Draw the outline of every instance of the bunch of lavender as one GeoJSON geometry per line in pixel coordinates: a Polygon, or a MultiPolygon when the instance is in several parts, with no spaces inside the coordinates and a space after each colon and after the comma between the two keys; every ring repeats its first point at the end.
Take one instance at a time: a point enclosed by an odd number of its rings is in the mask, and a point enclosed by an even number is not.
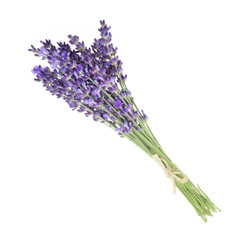
{"type": "Polygon", "coordinates": [[[127,75],[123,74],[122,63],[117,54],[117,50],[111,42],[112,34],[109,32],[110,28],[106,25],[105,21],[100,21],[101,26],[99,30],[101,37],[95,40],[91,48],[86,47],[84,43],[80,41],[78,36],[68,35],[70,44],[63,42],[58,42],[56,47],[49,40],[41,41],[42,45],[39,49],[32,46],[29,50],[39,57],[48,61],[50,67],[35,66],[32,71],[36,76],[35,80],[43,83],[43,85],[51,94],[63,99],[67,102],[72,109],[80,112],[84,112],[87,117],[91,115],[94,121],[98,121],[108,126],[116,131],[121,137],[125,137],[133,142],[147,154],[158,162],[173,183],[173,190],[175,193],[177,187],[192,205],[198,214],[205,221],[207,221],[206,216],[211,215],[211,211],[215,212],[219,210],[211,201],[199,187],[197,188],[188,178],[168,157],[165,153],[150,129],[147,122],[147,117],[143,110],[140,111],[126,85],[127,75]]]}

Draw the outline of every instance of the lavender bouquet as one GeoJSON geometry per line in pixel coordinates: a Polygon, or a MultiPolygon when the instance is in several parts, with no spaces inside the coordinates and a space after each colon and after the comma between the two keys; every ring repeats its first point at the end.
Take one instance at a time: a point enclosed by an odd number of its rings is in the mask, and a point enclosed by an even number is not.
{"type": "Polygon", "coordinates": [[[87,117],[92,116],[93,120],[105,124],[117,132],[121,137],[125,137],[135,144],[160,165],[171,180],[173,184],[173,192],[176,193],[176,186],[190,203],[198,214],[206,223],[207,219],[206,216],[212,216],[212,212],[220,211],[201,189],[196,187],[190,180],[185,173],[180,170],[168,157],[155,137],[148,125],[146,116],[143,110],[140,111],[126,85],[127,75],[123,74],[122,63],[117,54],[117,50],[111,42],[112,34],[109,32],[110,28],[106,25],[105,21],[100,21],[101,26],[99,30],[101,37],[98,39],[94,39],[93,45],[89,48],[85,46],[84,42],[79,41],[79,36],[68,35],[70,45],[64,42],[59,42],[57,47],[52,44],[50,40],[41,41],[42,47],[36,49],[33,45],[29,50],[49,63],[50,67],[35,66],[32,71],[36,75],[35,81],[42,82],[47,91],[66,101],[72,109],[80,112],[84,112],[87,117]]]}

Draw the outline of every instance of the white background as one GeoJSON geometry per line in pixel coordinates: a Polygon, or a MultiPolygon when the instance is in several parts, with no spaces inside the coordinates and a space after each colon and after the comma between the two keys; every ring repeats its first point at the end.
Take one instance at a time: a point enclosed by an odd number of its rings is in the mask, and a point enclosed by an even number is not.
{"type": "Polygon", "coordinates": [[[0,137],[1,141],[0,162],[0,239],[50,240],[65,239],[111,240],[218,239],[251,239],[250,229],[251,199],[250,195],[251,145],[251,115],[250,110],[251,92],[251,10],[250,1],[158,1],[85,1],[44,1],[1,1],[1,36],[1,91],[0,95],[1,113],[0,137]],[[112,26],[113,42],[119,49],[118,54],[124,63],[124,72],[128,74],[127,84],[137,103],[149,115],[149,124],[168,155],[189,176],[192,181],[200,186],[222,211],[209,218],[208,223],[203,222],[180,192],[173,196],[171,182],[156,163],[128,140],[119,138],[112,130],[87,118],[82,114],[71,111],[63,101],[51,96],[40,84],[34,81],[31,70],[35,64],[45,64],[27,51],[30,45],[40,46],[39,40],[67,41],[67,34],[76,34],[90,46],[94,38],[99,36],[98,28],[101,18],[112,26]]]}

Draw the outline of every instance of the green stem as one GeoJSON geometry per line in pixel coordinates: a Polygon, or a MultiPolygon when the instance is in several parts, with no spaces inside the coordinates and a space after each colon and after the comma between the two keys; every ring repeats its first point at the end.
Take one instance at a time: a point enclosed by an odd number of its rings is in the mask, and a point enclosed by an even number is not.
{"type": "MultiPolygon", "coordinates": [[[[197,213],[203,220],[203,221],[207,222],[207,216],[212,216],[212,212],[216,212],[221,210],[208,198],[208,197],[198,186],[198,188],[192,183],[190,179],[189,178],[187,182],[183,183],[182,183],[175,179],[175,182],[176,186],[185,197],[190,203],[193,207],[197,213]]],[[[145,148],[143,149],[148,149],[149,154],[148,155],[152,157],[155,154],[159,155],[159,157],[163,158],[170,167],[177,169],[177,171],[180,171],[177,167],[170,159],[165,153],[162,149],[158,148],[158,146],[153,144],[153,142],[148,140],[145,136],[141,134],[141,132],[136,131],[132,131],[132,135],[138,140],[134,142],[137,144],[140,142],[140,145],[144,144],[145,148]]]]}

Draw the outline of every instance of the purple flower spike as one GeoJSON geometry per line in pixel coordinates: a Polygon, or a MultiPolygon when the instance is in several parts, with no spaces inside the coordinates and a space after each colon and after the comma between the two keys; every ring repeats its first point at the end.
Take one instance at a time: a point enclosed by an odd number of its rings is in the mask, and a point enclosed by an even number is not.
{"type": "Polygon", "coordinates": [[[87,48],[82,40],[81,42],[78,36],[72,35],[68,35],[70,44],[63,42],[59,42],[57,47],[52,44],[50,40],[40,41],[42,45],[40,48],[36,48],[32,45],[29,51],[33,52],[35,56],[41,57],[49,63],[50,67],[35,66],[31,72],[36,75],[35,80],[42,83],[46,90],[59,98],[63,98],[69,105],[69,107],[80,112],[84,112],[86,116],[92,115],[94,121],[101,121],[106,123],[121,134],[129,134],[133,128],[141,128],[138,117],[139,115],[131,102],[132,98],[129,90],[120,84],[125,84],[127,75],[123,73],[122,62],[116,54],[118,49],[111,43],[112,37],[109,26],[108,27],[104,20],[100,21],[101,27],[99,28],[100,38],[93,41],[91,48],[87,48]],[[131,122],[133,118],[134,122],[131,122]]]}

